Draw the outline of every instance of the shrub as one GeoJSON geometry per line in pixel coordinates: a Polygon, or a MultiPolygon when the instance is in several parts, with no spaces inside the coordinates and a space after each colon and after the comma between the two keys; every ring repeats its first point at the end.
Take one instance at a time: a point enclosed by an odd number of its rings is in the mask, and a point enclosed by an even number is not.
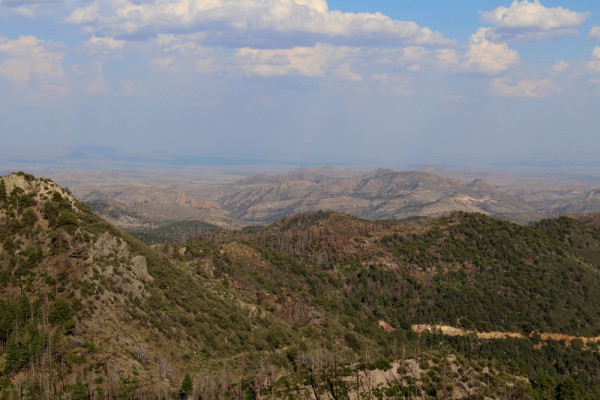
{"type": "Polygon", "coordinates": [[[53,324],[59,324],[68,321],[72,316],[72,311],[70,306],[64,299],[58,298],[51,304],[49,312],[48,317],[49,322],[53,324]]]}

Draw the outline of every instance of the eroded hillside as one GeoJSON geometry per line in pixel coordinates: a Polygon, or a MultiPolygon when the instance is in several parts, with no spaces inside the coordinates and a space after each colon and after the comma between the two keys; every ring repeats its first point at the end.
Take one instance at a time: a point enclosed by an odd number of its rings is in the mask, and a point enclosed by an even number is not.
{"type": "Polygon", "coordinates": [[[145,398],[187,396],[194,398],[237,398],[241,396],[272,398],[373,398],[526,398],[569,390],[584,399],[600,393],[600,359],[595,342],[555,338],[598,335],[599,300],[600,231],[593,217],[552,219],[525,226],[497,220],[482,214],[456,213],[440,218],[373,222],[334,212],[306,213],[282,219],[266,227],[234,231],[198,232],[191,240],[170,242],[150,248],[113,227],[51,181],[19,172],[0,179],[0,366],[2,373],[0,392],[4,398],[145,398]],[[520,333],[507,338],[479,340],[477,335],[447,336],[433,329],[415,333],[412,324],[451,325],[464,332],[500,331],[520,333]],[[194,390],[183,384],[187,375],[194,390]],[[546,332],[565,336],[543,336],[546,332]]]}

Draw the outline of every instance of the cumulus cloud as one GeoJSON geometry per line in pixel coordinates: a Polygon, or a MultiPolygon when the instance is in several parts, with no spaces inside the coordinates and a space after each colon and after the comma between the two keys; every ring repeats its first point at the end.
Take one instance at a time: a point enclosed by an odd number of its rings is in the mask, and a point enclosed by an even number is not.
{"type": "Polygon", "coordinates": [[[356,82],[362,81],[363,77],[358,73],[353,71],[349,63],[345,63],[336,68],[333,72],[333,76],[339,79],[351,81],[356,82]]]}
{"type": "Polygon", "coordinates": [[[22,16],[31,18],[35,17],[36,14],[34,9],[29,7],[24,6],[20,6],[13,9],[13,12],[22,16]]]}
{"type": "Polygon", "coordinates": [[[259,2],[252,0],[181,0],[140,2],[129,0],[120,0],[111,7],[95,2],[88,6],[74,10],[65,21],[76,24],[95,24],[96,28],[115,35],[153,36],[159,33],[205,32],[207,44],[237,47],[291,47],[309,46],[319,42],[348,45],[362,43],[393,44],[446,45],[454,43],[439,33],[410,21],[398,21],[379,13],[349,13],[328,10],[326,0],[266,0],[259,2]],[[100,15],[100,10],[107,11],[100,15]]]}
{"type": "Polygon", "coordinates": [[[93,3],[88,6],[80,8],[75,9],[65,20],[66,22],[74,24],[89,24],[95,22],[100,18],[99,7],[98,3],[93,3]]]}
{"type": "Polygon", "coordinates": [[[52,16],[56,16],[65,5],[65,0],[0,0],[0,7],[2,7],[10,13],[13,13],[23,17],[34,18],[41,15],[52,16]]]}
{"type": "Polygon", "coordinates": [[[514,50],[510,49],[506,43],[495,43],[488,40],[489,28],[480,28],[477,32],[470,37],[468,50],[462,63],[463,69],[470,71],[488,74],[495,74],[503,72],[520,63],[519,53],[514,50]]]}
{"type": "Polygon", "coordinates": [[[210,49],[200,44],[204,38],[204,34],[188,34],[184,35],[166,34],[160,34],[154,39],[154,43],[164,52],[167,53],[178,54],[183,56],[198,55],[206,55],[210,50],[210,49]]]}
{"type": "Polygon", "coordinates": [[[436,51],[436,60],[438,65],[443,68],[454,68],[460,64],[460,55],[456,50],[452,49],[440,49],[436,51]]]}
{"type": "Polygon", "coordinates": [[[248,75],[277,76],[296,75],[310,77],[325,77],[328,66],[333,62],[342,58],[347,51],[346,49],[329,45],[319,44],[314,47],[298,47],[290,49],[263,49],[243,48],[236,51],[235,57],[240,68],[248,75]]]}
{"type": "Polygon", "coordinates": [[[590,39],[596,39],[600,40],[600,26],[595,26],[590,29],[590,30],[587,37],[590,39]]]}
{"type": "Polygon", "coordinates": [[[533,28],[546,30],[569,27],[578,26],[582,24],[589,15],[586,13],[575,12],[561,7],[551,8],[544,7],[538,0],[531,2],[527,0],[513,2],[510,7],[501,6],[492,11],[482,13],[482,19],[499,27],[515,29],[524,28],[533,28]]]}
{"type": "Polygon", "coordinates": [[[434,53],[424,47],[416,46],[381,48],[338,46],[322,43],[311,46],[298,46],[290,48],[265,49],[249,47],[238,49],[216,48],[203,46],[198,38],[199,34],[161,34],[153,41],[162,53],[152,59],[151,64],[156,69],[172,73],[192,70],[199,73],[223,73],[227,75],[284,76],[302,76],[316,78],[326,78],[330,77],[351,82],[358,82],[364,79],[364,75],[382,72],[397,73],[408,71],[419,71],[435,63],[434,53]]]}
{"type": "Polygon", "coordinates": [[[520,80],[515,82],[509,78],[504,77],[500,77],[492,80],[490,87],[491,92],[495,95],[505,97],[543,98],[558,90],[555,84],[551,79],[537,80],[520,80]]]}
{"type": "Polygon", "coordinates": [[[495,25],[497,27],[493,30],[493,34],[498,40],[506,38],[521,40],[534,40],[547,37],[567,35],[578,32],[572,29],[580,26],[589,17],[589,13],[573,11],[562,7],[544,7],[539,0],[535,0],[531,2],[527,0],[520,1],[516,0],[509,7],[501,6],[491,11],[482,13],[482,21],[495,25]]]}
{"type": "Polygon", "coordinates": [[[47,4],[55,4],[62,3],[65,1],[63,0],[0,0],[0,4],[4,4],[8,6],[36,5],[47,4]]]}
{"type": "Polygon", "coordinates": [[[123,49],[127,42],[122,40],[117,40],[113,38],[109,37],[99,37],[93,36],[84,43],[82,47],[85,52],[90,55],[99,55],[106,56],[118,54],[118,51],[123,49]]]}
{"type": "Polygon", "coordinates": [[[18,39],[10,40],[0,37],[0,54],[4,60],[0,62],[0,76],[10,81],[21,85],[25,85],[33,79],[45,80],[63,77],[63,71],[62,65],[63,55],[61,52],[51,49],[48,43],[33,36],[20,36],[18,39]]]}
{"type": "Polygon", "coordinates": [[[176,73],[177,71],[175,67],[174,66],[175,61],[175,57],[171,56],[167,57],[158,57],[151,60],[151,65],[159,70],[166,72],[172,73],[176,73]]]}
{"type": "MultiPolygon", "coordinates": [[[[151,64],[155,69],[170,73],[176,73],[186,68],[202,74],[207,74],[220,71],[233,62],[229,54],[219,49],[207,47],[200,44],[205,35],[199,33],[193,34],[159,34],[153,41],[162,54],[152,59],[151,64]]],[[[229,65],[229,69],[232,69],[232,65],[229,65]]]]}
{"type": "Polygon", "coordinates": [[[594,72],[600,72],[600,47],[595,47],[592,52],[592,57],[590,61],[588,62],[587,67],[588,70],[594,72]]]}

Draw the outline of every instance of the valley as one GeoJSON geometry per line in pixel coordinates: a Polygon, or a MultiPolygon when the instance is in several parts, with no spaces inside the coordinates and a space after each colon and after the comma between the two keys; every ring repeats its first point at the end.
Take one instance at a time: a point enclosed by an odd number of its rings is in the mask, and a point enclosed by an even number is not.
{"type": "Polygon", "coordinates": [[[77,197],[91,206],[93,210],[117,226],[134,234],[145,236],[146,240],[160,242],[168,238],[182,238],[194,229],[235,229],[256,225],[265,225],[283,217],[302,212],[322,211],[338,211],[373,220],[384,219],[400,219],[419,216],[439,216],[454,211],[480,212],[507,220],[524,223],[552,216],[600,211],[600,198],[598,192],[598,177],[585,171],[553,175],[541,172],[519,171],[514,173],[486,172],[477,173],[454,170],[393,171],[387,168],[369,171],[326,167],[305,167],[298,169],[261,169],[256,168],[202,169],[181,170],[178,174],[171,170],[117,171],[110,174],[104,173],[55,171],[53,177],[70,188],[77,197]]]}

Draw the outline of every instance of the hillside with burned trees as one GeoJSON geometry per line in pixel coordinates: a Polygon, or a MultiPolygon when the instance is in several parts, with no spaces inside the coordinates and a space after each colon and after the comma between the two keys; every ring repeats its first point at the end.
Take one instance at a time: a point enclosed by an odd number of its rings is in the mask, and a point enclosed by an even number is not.
{"type": "Polygon", "coordinates": [[[600,356],[595,338],[600,335],[600,230],[594,216],[549,219],[525,225],[501,221],[485,215],[461,212],[433,219],[420,218],[398,221],[368,221],[335,212],[313,212],[280,219],[268,226],[235,231],[215,230],[188,233],[185,241],[165,242],[151,247],[111,226],[57,184],[22,172],[0,178],[0,397],[7,399],[33,398],[106,399],[185,398],[405,398],[590,399],[600,397],[600,356]],[[452,327],[467,334],[448,335],[453,330],[417,329],[417,324],[452,327]],[[477,335],[486,332],[512,332],[512,336],[477,335]]]}

